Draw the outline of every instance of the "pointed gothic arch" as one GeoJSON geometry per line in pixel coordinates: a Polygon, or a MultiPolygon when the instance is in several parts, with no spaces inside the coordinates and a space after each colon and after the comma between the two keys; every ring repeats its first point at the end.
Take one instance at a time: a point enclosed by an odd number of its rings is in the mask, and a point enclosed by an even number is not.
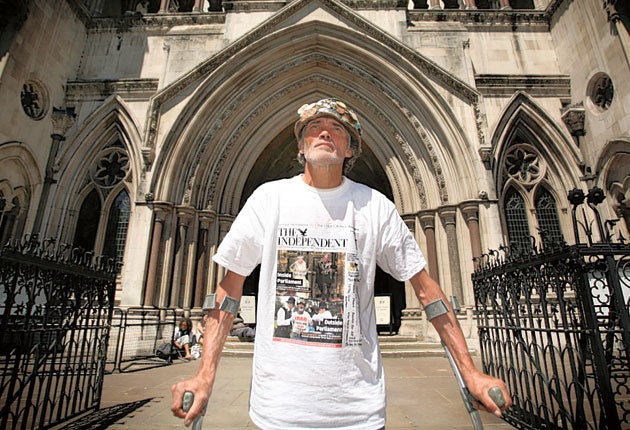
{"type": "Polygon", "coordinates": [[[550,237],[557,242],[570,237],[567,231],[558,233],[559,225],[569,225],[567,218],[563,224],[560,220],[568,216],[568,204],[564,192],[581,185],[575,181],[580,175],[577,148],[573,145],[547,113],[528,95],[522,91],[516,93],[504,109],[492,136],[493,173],[502,221],[507,242],[511,241],[512,222],[507,200],[512,190],[517,189],[523,198],[524,211],[530,235],[540,244],[549,243],[550,237]],[[541,191],[554,201],[546,203],[546,210],[538,210],[537,206],[541,191]]]}
{"type": "MultiPolygon", "coordinates": [[[[142,164],[141,158],[136,149],[140,147],[140,134],[128,108],[120,97],[112,96],[86,119],[77,133],[69,141],[59,159],[60,179],[55,200],[57,206],[63,209],[56,220],[60,235],[64,240],[75,243],[77,234],[89,235],[94,251],[100,254],[105,250],[110,214],[115,198],[123,192],[133,201],[133,190],[137,188],[137,182],[142,164]],[[91,227],[95,231],[87,232],[80,229],[81,216],[88,217],[93,221],[91,227]],[[85,207],[86,198],[95,193],[98,197],[100,206],[96,208],[85,207]]],[[[127,219],[124,230],[126,234],[128,223],[127,219]]],[[[133,209],[129,207],[127,214],[133,209]]]]}
{"type": "Polygon", "coordinates": [[[604,189],[606,193],[608,206],[610,210],[608,214],[611,219],[617,217],[623,221],[622,232],[626,237],[630,231],[630,172],[628,168],[630,164],[630,140],[625,138],[620,138],[608,143],[603,149],[597,161],[594,172],[597,178],[597,185],[604,189]]]}
{"type": "Polygon", "coordinates": [[[360,48],[368,43],[366,36],[328,23],[317,22],[298,25],[273,33],[273,45],[266,45],[261,41],[252,44],[209,73],[195,90],[187,89],[188,101],[177,118],[168,120],[172,126],[158,149],[154,176],[149,190],[160,200],[234,214],[238,209],[243,183],[231,183],[225,176],[235,168],[247,171],[270,141],[291,125],[298,107],[309,100],[334,94],[346,100],[358,110],[364,124],[365,142],[376,155],[388,175],[398,207],[403,212],[413,212],[446,203],[476,197],[479,187],[472,165],[478,156],[445,102],[420,71],[407,62],[393,62],[389,57],[399,54],[387,47],[373,53],[360,48]],[[244,82],[237,93],[221,91],[222,87],[229,88],[232,81],[244,82]],[[277,52],[298,52],[278,63],[277,52]],[[304,26],[318,25],[316,32],[304,26]],[[216,201],[216,195],[222,195],[222,203],[216,201]],[[297,35],[303,39],[296,47],[297,35]],[[263,143],[250,136],[266,139],[263,143]],[[456,178],[450,184],[445,177],[456,178]],[[215,74],[224,78],[217,82],[215,74]]]}
{"type": "Polygon", "coordinates": [[[9,237],[20,238],[26,231],[26,225],[29,213],[32,209],[32,200],[38,184],[43,183],[39,168],[33,155],[27,147],[20,142],[14,141],[0,143],[0,191],[0,243],[4,243],[9,237]]]}

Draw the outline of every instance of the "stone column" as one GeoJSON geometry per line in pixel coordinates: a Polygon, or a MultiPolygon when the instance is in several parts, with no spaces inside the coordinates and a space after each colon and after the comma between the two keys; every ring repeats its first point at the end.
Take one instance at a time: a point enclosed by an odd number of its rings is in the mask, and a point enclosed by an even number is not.
{"type": "Polygon", "coordinates": [[[144,306],[154,306],[154,302],[155,298],[157,273],[159,265],[159,259],[163,228],[167,213],[167,206],[156,204],[154,207],[154,222],[148,267],[147,272],[146,285],[143,303],[144,306]]]}
{"type": "Polygon", "coordinates": [[[426,211],[422,211],[418,214],[422,228],[424,232],[426,240],[427,252],[426,256],[429,275],[438,283],[440,282],[437,250],[435,234],[435,212],[431,210],[426,211]]]}
{"type": "MultiPolygon", "coordinates": [[[[405,282],[406,307],[402,312],[401,324],[398,333],[401,335],[423,338],[423,334],[426,330],[426,322],[422,319],[423,312],[422,307],[410,283],[405,282]]],[[[414,237],[415,237],[417,215],[406,216],[402,218],[414,237]]],[[[427,237],[427,243],[429,240],[427,237]]]]}
{"type": "Polygon", "coordinates": [[[165,13],[168,11],[169,7],[170,0],[161,0],[160,7],[158,13],[165,13]]]}
{"type": "Polygon", "coordinates": [[[51,134],[52,141],[45,171],[45,176],[39,201],[35,220],[31,232],[39,235],[42,222],[46,208],[50,191],[52,184],[58,182],[53,178],[56,172],[55,163],[56,158],[62,143],[65,139],[66,132],[74,125],[76,117],[75,109],[71,108],[61,109],[53,108],[51,115],[53,127],[53,134],[51,134]]]}
{"type": "Polygon", "coordinates": [[[509,0],[500,0],[500,9],[503,10],[510,10],[512,9],[509,3],[509,0]]]}
{"type": "Polygon", "coordinates": [[[170,306],[175,307],[184,307],[184,303],[180,299],[181,286],[182,286],[184,278],[183,273],[185,269],[184,264],[186,252],[187,235],[188,227],[193,216],[193,209],[189,207],[178,207],[177,212],[178,222],[177,235],[175,247],[175,258],[173,272],[170,300],[170,306]]]}
{"type": "MultiPolygon", "coordinates": [[[[413,309],[419,309],[421,306],[410,283],[406,281],[405,286],[406,308],[410,310],[413,309]]],[[[414,238],[415,238],[416,234],[416,220],[417,218],[415,214],[401,216],[404,222],[414,238]]]]}
{"type": "Polygon", "coordinates": [[[441,9],[440,3],[439,0],[429,0],[429,9],[441,9]]]}
{"type": "Polygon", "coordinates": [[[451,281],[451,287],[452,295],[456,297],[459,301],[459,303],[463,303],[463,288],[462,283],[459,252],[456,225],[457,207],[453,206],[443,206],[439,208],[438,213],[443,223],[447,239],[447,243],[451,281]]]}
{"type": "Polygon", "coordinates": [[[192,12],[201,12],[203,6],[204,0],[195,0],[192,10],[192,12]]]}
{"type": "MultiPolygon", "coordinates": [[[[234,220],[234,216],[226,214],[221,214],[218,218],[218,228],[219,226],[217,245],[220,244],[223,239],[228,232],[234,220]]],[[[216,268],[214,280],[215,281],[212,286],[212,292],[216,291],[216,286],[222,280],[226,273],[226,269],[213,263],[216,268]]]]}
{"type": "Polygon", "coordinates": [[[464,8],[467,9],[477,9],[475,2],[475,0],[464,0],[464,8]]]}
{"type": "Polygon", "coordinates": [[[208,290],[207,285],[208,262],[209,232],[210,229],[215,220],[215,214],[211,212],[202,212],[199,217],[200,219],[200,223],[197,248],[196,265],[196,270],[193,307],[199,308],[203,305],[203,301],[208,290]]]}
{"type": "Polygon", "coordinates": [[[463,214],[469,230],[469,234],[471,243],[471,247],[473,258],[477,258],[482,255],[481,238],[479,226],[479,203],[476,201],[471,201],[467,202],[460,203],[460,208],[463,214]]]}

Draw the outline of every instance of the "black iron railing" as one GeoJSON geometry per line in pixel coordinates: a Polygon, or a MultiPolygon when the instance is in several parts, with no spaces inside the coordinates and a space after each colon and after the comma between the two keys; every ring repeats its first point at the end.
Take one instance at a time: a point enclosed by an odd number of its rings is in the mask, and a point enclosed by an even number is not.
{"type": "Polygon", "coordinates": [[[588,196],[588,205],[594,211],[594,222],[587,222],[583,205],[586,196],[577,189],[568,195],[574,208],[575,245],[545,243],[546,249],[502,247],[477,259],[473,280],[484,371],[506,380],[515,405],[503,416],[506,421],[521,429],[630,429],[630,247],[622,236],[613,234],[614,223],[602,221],[596,207],[602,200],[600,190],[594,188],[588,196]]]}
{"type": "Polygon", "coordinates": [[[106,370],[110,372],[126,372],[139,370],[171,364],[170,358],[163,359],[156,356],[156,348],[164,343],[170,343],[173,337],[178,320],[178,315],[175,309],[165,308],[128,307],[130,308],[115,308],[112,323],[108,353],[108,358],[106,370]]]}
{"type": "Polygon", "coordinates": [[[48,240],[40,243],[28,238],[21,242],[7,244],[0,251],[0,428],[47,428],[99,407],[110,323],[115,291],[115,268],[112,261],[99,258],[67,245],[48,240]]]}

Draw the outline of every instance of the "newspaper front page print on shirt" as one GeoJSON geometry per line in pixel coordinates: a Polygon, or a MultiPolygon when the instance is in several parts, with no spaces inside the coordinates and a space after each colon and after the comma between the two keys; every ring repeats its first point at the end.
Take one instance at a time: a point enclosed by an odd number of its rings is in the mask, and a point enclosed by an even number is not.
{"type": "Polygon", "coordinates": [[[332,223],[328,224],[286,224],[278,226],[275,323],[274,341],[297,343],[310,346],[339,348],[343,346],[354,346],[360,344],[361,336],[358,314],[359,305],[357,291],[360,276],[354,228],[343,224],[332,223]],[[285,330],[278,330],[279,325],[284,325],[285,330]]]}

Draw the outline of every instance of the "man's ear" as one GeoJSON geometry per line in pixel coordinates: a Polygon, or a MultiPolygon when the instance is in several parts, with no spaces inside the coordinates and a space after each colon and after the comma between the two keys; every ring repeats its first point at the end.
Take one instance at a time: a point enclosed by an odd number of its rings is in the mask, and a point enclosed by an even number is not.
{"type": "Polygon", "coordinates": [[[300,139],[297,144],[298,148],[298,152],[301,154],[305,153],[304,152],[304,148],[303,141],[304,140],[300,139]]]}

